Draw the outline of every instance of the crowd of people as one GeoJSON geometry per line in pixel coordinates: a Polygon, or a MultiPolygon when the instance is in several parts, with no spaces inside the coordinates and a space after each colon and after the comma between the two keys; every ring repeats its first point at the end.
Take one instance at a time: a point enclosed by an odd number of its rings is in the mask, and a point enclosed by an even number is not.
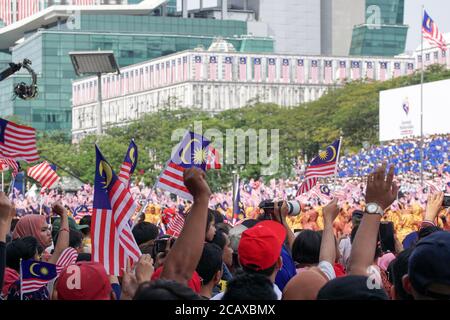
{"type": "Polygon", "coordinates": [[[143,195],[153,203],[145,209],[145,215],[135,222],[132,232],[142,254],[137,262],[128,265],[120,276],[107,275],[103,265],[92,260],[89,210],[75,210],[81,206],[89,207],[92,196],[92,187],[86,186],[71,198],[49,193],[41,205],[48,207],[43,214],[27,214],[16,217],[25,199],[12,201],[4,193],[0,194],[0,283],[2,299],[13,300],[108,300],[115,299],[130,300],[254,300],[379,299],[450,299],[450,238],[447,208],[443,208],[444,193],[428,187],[419,191],[406,190],[403,184],[394,174],[394,165],[388,169],[385,162],[362,181],[356,179],[348,180],[338,188],[330,190],[320,187],[309,195],[295,197],[295,188],[288,194],[289,184],[283,190],[275,183],[266,186],[257,181],[250,181],[241,187],[248,190],[248,204],[255,207],[243,209],[239,223],[230,223],[228,195],[214,195],[210,190],[204,172],[196,168],[186,169],[184,176],[184,184],[194,198],[191,204],[172,200],[164,194],[151,194],[149,190],[134,187],[134,195],[143,195]],[[21,292],[21,261],[30,259],[36,262],[43,261],[56,265],[59,275],[35,291],[21,292]],[[179,211],[185,211],[184,225],[177,238],[166,235],[161,231],[171,222],[164,219],[165,211],[173,207],[179,211]],[[265,197],[272,198],[299,199],[302,213],[289,217],[288,202],[274,202],[273,208],[259,209],[256,203],[265,197]],[[80,276],[79,285],[74,285],[72,277],[75,268],[80,276]],[[155,206],[155,197],[164,202],[166,206],[155,206]],[[256,189],[259,197],[252,195],[256,189]]]}

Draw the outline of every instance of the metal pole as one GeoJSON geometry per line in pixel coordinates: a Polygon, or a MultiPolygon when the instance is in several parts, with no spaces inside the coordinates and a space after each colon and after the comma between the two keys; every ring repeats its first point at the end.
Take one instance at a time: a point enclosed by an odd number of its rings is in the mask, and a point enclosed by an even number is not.
{"type": "MultiPolygon", "coordinates": [[[[421,185],[422,189],[424,187],[423,174],[423,159],[424,155],[423,146],[423,94],[424,72],[424,64],[423,43],[423,32],[421,29],[421,85],[420,89],[421,93],[420,92],[421,97],[420,108],[420,177],[421,185]]],[[[421,17],[422,19],[421,23],[423,23],[424,13],[424,7],[422,4],[422,13],[421,17]]]]}
{"type": "Polygon", "coordinates": [[[101,77],[101,73],[99,73],[97,74],[98,78],[98,97],[97,116],[97,135],[101,135],[103,130],[102,129],[102,88],[101,77]]]}

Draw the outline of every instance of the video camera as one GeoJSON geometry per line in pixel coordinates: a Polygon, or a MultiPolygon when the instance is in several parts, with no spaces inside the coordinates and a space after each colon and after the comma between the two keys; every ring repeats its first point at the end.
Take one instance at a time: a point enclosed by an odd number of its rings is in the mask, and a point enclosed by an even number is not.
{"type": "MultiPolygon", "coordinates": [[[[275,202],[272,200],[264,200],[259,204],[259,208],[263,210],[264,212],[262,215],[262,219],[267,220],[273,220],[274,209],[275,207],[275,202]]],[[[300,203],[297,201],[286,201],[288,209],[288,215],[291,216],[295,216],[299,214],[301,210],[300,203]]],[[[278,209],[282,206],[284,201],[279,201],[278,204],[278,209]]]]}

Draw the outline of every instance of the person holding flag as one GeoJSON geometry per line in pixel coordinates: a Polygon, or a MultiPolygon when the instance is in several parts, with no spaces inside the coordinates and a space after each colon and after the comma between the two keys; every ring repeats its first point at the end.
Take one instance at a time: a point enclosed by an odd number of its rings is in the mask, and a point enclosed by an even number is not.
{"type": "Polygon", "coordinates": [[[133,138],[130,142],[129,146],[124,158],[122,165],[121,165],[118,177],[120,181],[121,181],[127,186],[129,186],[130,182],[131,175],[133,174],[136,168],[138,159],[138,150],[137,146],[134,141],[134,139],[133,138]]]}

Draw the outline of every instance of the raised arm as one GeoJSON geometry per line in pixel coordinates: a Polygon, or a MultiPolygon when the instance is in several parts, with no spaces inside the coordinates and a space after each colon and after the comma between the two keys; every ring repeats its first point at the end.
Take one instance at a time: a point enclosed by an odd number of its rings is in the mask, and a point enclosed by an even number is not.
{"type": "Polygon", "coordinates": [[[186,285],[191,278],[197,266],[202,254],[205,237],[206,225],[208,208],[208,204],[211,193],[210,189],[206,181],[206,176],[204,172],[197,168],[189,168],[184,173],[184,183],[186,187],[193,196],[193,204],[189,213],[186,218],[184,226],[180,235],[169,252],[165,261],[162,273],[161,278],[174,280],[185,285],[186,285]]]}
{"type": "Polygon", "coordinates": [[[427,201],[427,203],[424,220],[422,225],[424,226],[431,225],[437,225],[436,223],[436,219],[442,207],[443,202],[444,194],[443,192],[438,192],[433,194],[429,194],[427,201]]]}
{"type": "Polygon", "coordinates": [[[324,229],[322,236],[320,252],[319,261],[326,261],[333,265],[334,265],[336,258],[336,244],[333,227],[333,223],[339,213],[339,208],[337,205],[337,199],[335,198],[323,208],[324,229]]]}
{"type": "Polygon", "coordinates": [[[287,242],[289,247],[289,251],[292,251],[292,247],[295,240],[295,235],[292,230],[289,226],[286,219],[288,215],[288,209],[286,201],[283,201],[281,208],[278,207],[278,203],[279,202],[275,201],[274,206],[274,212],[273,219],[278,222],[282,224],[286,230],[287,238],[287,242]]]}
{"type": "Polygon", "coordinates": [[[60,217],[61,221],[61,225],[53,254],[48,262],[55,264],[63,251],[69,246],[69,232],[70,234],[68,219],[67,211],[66,210],[60,201],[57,202],[52,205],[52,211],[60,217]]]}
{"type": "Polygon", "coordinates": [[[4,273],[6,262],[6,235],[9,233],[12,219],[15,213],[15,209],[11,202],[6,195],[2,192],[0,192],[0,288],[3,288],[3,283],[4,273]]]}
{"type": "Polygon", "coordinates": [[[390,167],[387,177],[385,177],[386,167],[386,162],[381,167],[377,168],[376,171],[368,176],[366,192],[366,212],[361,221],[353,242],[350,258],[349,270],[348,274],[353,275],[368,275],[368,268],[373,264],[377,243],[380,221],[383,215],[384,210],[390,206],[396,198],[398,191],[398,186],[393,182],[394,172],[394,166],[390,167]],[[368,214],[368,207],[372,204],[377,204],[382,212],[370,214],[368,214]]]}

